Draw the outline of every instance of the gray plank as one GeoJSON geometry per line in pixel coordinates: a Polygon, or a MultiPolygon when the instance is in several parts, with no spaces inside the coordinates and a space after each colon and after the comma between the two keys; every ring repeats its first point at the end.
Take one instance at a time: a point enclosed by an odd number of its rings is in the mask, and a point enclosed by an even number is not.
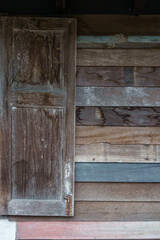
{"type": "Polygon", "coordinates": [[[76,182],[142,182],[140,183],[147,182],[160,182],[160,164],[152,164],[126,163],[76,163],[75,174],[75,178],[76,182]]]}
{"type": "Polygon", "coordinates": [[[135,106],[153,107],[160,106],[160,88],[156,87],[158,88],[152,87],[153,88],[145,87],[123,87],[125,88],[117,87],[77,87],[76,90],[76,106],[108,106],[112,107],[117,106],[126,106],[130,107],[135,106]]]}

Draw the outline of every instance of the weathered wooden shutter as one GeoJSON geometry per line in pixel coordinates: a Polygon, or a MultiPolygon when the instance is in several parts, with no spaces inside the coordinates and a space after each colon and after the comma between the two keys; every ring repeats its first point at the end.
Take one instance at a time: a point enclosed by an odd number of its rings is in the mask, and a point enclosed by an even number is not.
{"type": "Polygon", "coordinates": [[[0,74],[1,90],[0,115],[0,137],[1,142],[0,157],[0,214],[19,215],[67,216],[72,216],[74,213],[74,151],[74,131],[75,127],[74,122],[75,74],[75,49],[76,23],[74,19],[36,18],[12,17],[1,17],[0,52],[1,65],[0,74]]]}

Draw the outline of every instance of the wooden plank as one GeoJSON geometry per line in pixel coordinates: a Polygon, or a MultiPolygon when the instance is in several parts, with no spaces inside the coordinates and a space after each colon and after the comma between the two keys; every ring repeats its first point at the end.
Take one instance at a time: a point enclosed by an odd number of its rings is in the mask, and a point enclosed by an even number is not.
{"type": "Polygon", "coordinates": [[[75,168],[75,181],[78,182],[139,182],[143,183],[148,182],[160,182],[160,164],[156,163],[152,163],[148,164],[144,163],[140,164],[141,163],[76,163],[75,168]]]}
{"type": "Polygon", "coordinates": [[[119,202],[150,202],[159,202],[160,200],[160,183],[76,183],[75,188],[75,200],[78,201],[88,201],[92,202],[97,201],[104,202],[108,201],[119,202]]]}
{"type": "MultiPolygon", "coordinates": [[[[160,215],[160,202],[96,202],[90,201],[92,202],[75,202],[75,216],[71,218],[61,217],[45,217],[45,220],[52,221],[61,221],[66,222],[66,221],[70,223],[73,221],[85,221],[83,222],[97,221],[141,221],[139,222],[146,221],[159,221],[160,215]]],[[[29,217],[10,217],[10,220],[19,221],[44,221],[44,217],[40,217],[36,218],[27,216],[29,217]]]]}
{"type": "Polygon", "coordinates": [[[128,50],[122,49],[78,49],[77,54],[77,66],[138,66],[152,66],[150,67],[160,66],[159,57],[160,59],[160,50],[158,49],[126,49],[128,50]]]}
{"type": "Polygon", "coordinates": [[[160,144],[160,128],[158,127],[110,127],[90,126],[77,126],[76,129],[76,144],[83,144],[81,145],[87,144],[98,143],[119,144],[124,145],[124,144],[128,145],[135,144],[133,145],[142,144],[153,144],[157,145],[160,144]]]}
{"type": "Polygon", "coordinates": [[[54,239],[160,239],[160,222],[132,222],[128,223],[124,222],[70,222],[50,222],[44,221],[42,222],[18,222],[17,227],[17,234],[16,238],[20,240],[23,239],[33,240],[36,239],[49,239],[47,240],[54,239]]]}
{"type": "Polygon", "coordinates": [[[160,23],[160,16],[158,15],[141,15],[137,18],[132,16],[119,14],[113,15],[102,14],[96,15],[72,15],[73,18],[74,16],[77,20],[78,30],[78,35],[89,35],[96,36],[111,35],[118,34],[131,35],[135,35],[146,36],[151,35],[155,36],[156,35],[160,35],[160,31],[159,27],[160,23]]]}
{"type": "Polygon", "coordinates": [[[105,143],[95,143],[97,144],[81,145],[76,145],[76,152],[75,161],[78,162],[121,162],[136,163],[134,162],[141,163],[160,163],[160,145],[112,145],[105,143]]]}
{"type": "Polygon", "coordinates": [[[93,86],[104,87],[125,87],[129,86],[140,87],[155,86],[159,87],[160,85],[160,67],[115,67],[111,66],[113,67],[77,67],[77,86],[88,86],[95,87],[93,86]]]}
{"type": "Polygon", "coordinates": [[[118,106],[139,107],[137,106],[144,107],[159,107],[160,105],[160,88],[152,87],[153,88],[147,87],[143,87],[145,88],[139,87],[107,87],[77,87],[76,90],[76,106],[108,106],[113,107],[118,106]]]}
{"type": "Polygon", "coordinates": [[[85,35],[77,37],[77,47],[80,48],[104,48],[102,49],[109,48],[137,48],[160,48],[160,36],[127,36],[123,34],[114,34],[116,35],[106,36],[85,36],[85,35]]]}
{"type": "Polygon", "coordinates": [[[77,107],[76,110],[76,125],[79,126],[132,126],[136,127],[137,126],[141,127],[146,126],[160,126],[160,108],[138,107],[77,107]]]}

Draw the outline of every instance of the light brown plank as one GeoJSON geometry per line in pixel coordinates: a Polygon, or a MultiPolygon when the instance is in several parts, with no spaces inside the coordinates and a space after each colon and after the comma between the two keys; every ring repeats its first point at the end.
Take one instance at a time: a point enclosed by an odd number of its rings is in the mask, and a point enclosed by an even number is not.
{"type": "MultiPolygon", "coordinates": [[[[45,218],[45,220],[52,221],[159,221],[160,217],[160,202],[75,202],[75,216],[71,218],[61,217],[53,217],[45,218]]],[[[22,221],[44,221],[44,217],[37,217],[39,218],[33,217],[31,217],[27,216],[29,217],[14,217],[10,218],[11,220],[22,221]]]]}
{"type": "Polygon", "coordinates": [[[77,66],[152,66],[160,66],[160,60],[159,62],[160,56],[160,49],[126,49],[128,50],[122,49],[78,49],[77,54],[77,66]]]}
{"type": "Polygon", "coordinates": [[[145,163],[159,163],[160,161],[160,146],[158,145],[112,145],[105,143],[95,143],[97,144],[81,145],[76,145],[76,152],[75,161],[78,162],[129,162],[134,163],[132,162],[145,163]]]}
{"type": "Polygon", "coordinates": [[[160,201],[160,183],[76,183],[75,188],[75,200],[78,201],[99,201],[103,202],[112,201],[116,202],[120,201],[124,202],[129,201],[134,202],[156,202],[160,201]]]}
{"type": "Polygon", "coordinates": [[[70,223],[64,222],[48,222],[42,221],[44,222],[18,222],[17,227],[17,239],[26,239],[30,240],[37,239],[37,240],[46,239],[50,240],[57,239],[134,239],[158,239],[160,236],[160,222],[133,222],[129,223],[123,222],[89,222],[91,223],[83,222],[70,223]]]}
{"type": "Polygon", "coordinates": [[[128,145],[133,144],[137,145],[138,144],[160,144],[160,128],[158,127],[109,127],[89,126],[77,126],[76,129],[76,144],[82,144],[82,145],[86,144],[99,143],[118,144],[126,144],[128,145]]]}

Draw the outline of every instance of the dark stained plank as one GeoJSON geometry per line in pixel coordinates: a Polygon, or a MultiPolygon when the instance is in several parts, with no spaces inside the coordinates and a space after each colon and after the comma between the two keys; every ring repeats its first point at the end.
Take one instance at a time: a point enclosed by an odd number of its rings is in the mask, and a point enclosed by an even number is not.
{"type": "Polygon", "coordinates": [[[81,86],[88,86],[95,87],[93,86],[104,87],[116,87],[123,86],[125,87],[130,86],[145,87],[150,86],[154,87],[155,86],[159,87],[160,85],[160,67],[116,67],[112,66],[114,67],[77,67],[77,77],[76,82],[78,87],[81,86]]]}
{"type": "Polygon", "coordinates": [[[151,66],[155,67],[156,66],[160,66],[159,57],[160,59],[160,49],[78,49],[77,54],[77,66],[129,66],[151,66]]]}
{"type": "Polygon", "coordinates": [[[160,163],[160,145],[116,145],[105,143],[97,143],[93,144],[76,145],[76,152],[75,161],[78,162],[121,162],[136,163],[134,162],[141,163],[160,163]]]}
{"type": "Polygon", "coordinates": [[[142,48],[160,48],[160,36],[126,36],[123,34],[114,34],[116,35],[106,36],[78,36],[77,39],[77,47],[80,48],[99,48],[103,49],[108,48],[137,48],[135,49],[142,48]]]}
{"type": "MultiPolygon", "coordinates": [[[[139,226],[142,221],[148,222],[149,221],[159,221],[160,215],[160,202],[97,202],[91,201],[87,202],[83,201],[84,202],[75,202],[75,216],[71,218],[61,217],[45,217],[45,220],[52,221],[62,221],[66,222],[75,221],[82,221],[87,222],[94,221],[103,221],[101,222],[108,221],[131,221],[133,225],[133,221],[139,221],[139,226]]],[[[18,221],[44,221],[44,217],[31,217],[27,216],[29,217],[10,217],[11,220],[18,221]]],[[[145,231],[146,233],[146,228],[145,231]]]]}
{"type": "Polygon", "coordinates": [[[147,164],[143,163],[142,164],[138,163],[76,163],[75,167],[75,181],[78,182],[138,182],[142,183],[149,182],[160,182],[160,164],[156,163],[147,164]]]}
{"type": "Polygon", "coordinates": [[[121,86],[133,86],[134,84],[134,72],[133,67],[87,67],[77,67],[77,72],[76,85],[79,86],[98,86],[102,87],[104,86],[108,86],[112,87],[112,86],[116,87],[121,86]]]}
{"type": "Polygon", "coordinates": [[[97,201],[104,202],[113,201],[115,202],[122,201],[128,202],[126,201],[137,202],[159,202],[160,200],[160,183],[76,183],[75,188],[75,200],[78,201],[88,201],[92,202],[97,201]]]}
{"type": "Polygon", "coordinates": [[[149,144],[159,145],[160,143],[160,127],[122,127],[92,126],[77,126],[76,129],[76,144],[82,144],[80,145],[99,143],[118,144],[125,145],[130,145],[135,144],[133,145],[145,144],[149,144]]]}
{"type": "Polygon", "coordinates": [[[87,35],[97,36],[112,35],[117,34],[132,35],[147,36],[154,35],[152,36],[159,35],[160,35],[160,31],[159,27],[160,23],[160,16],[158,15],[141,15],[136,18],[137,17],[132,17],[128,15],[117,14],[117,15],[105,15],[100,14],[102,15],[72,15],[73,18],[74,16],[77,20],[78,31],[78,35],[84,35],[89,36],[87,35]]]}
{"type": "Polygon", "coordinates": [[[160,88],[152,87],[153,88],[147,87],[96,87],[77,87],[76,90],[76,106],[107,106],[114,107],[121,106],[126,107],[124,106],[131,107],[160,107],[160,88]]]}
{"type": "Polygon", "coordinates": [[[76,125],[79,126],[136,126],[143,126],[160,126],[160,108],[138,107],[76,107],[76,125]]]}

